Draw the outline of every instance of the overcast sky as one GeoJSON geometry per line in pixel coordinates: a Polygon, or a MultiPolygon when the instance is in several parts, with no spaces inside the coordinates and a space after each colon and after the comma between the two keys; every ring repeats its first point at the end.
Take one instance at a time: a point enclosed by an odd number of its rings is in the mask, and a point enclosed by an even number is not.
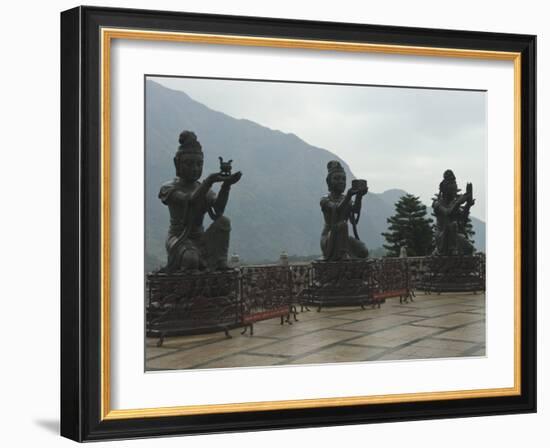
{"type": "Polygon", "coordinates": [[[476,202],[471,214],[485,221],[486,214],[486,167],[487,143],[486,92],[367,86],[353,86],[179,78],[154,78],[154,80],[168,87],[182,91],[210,108],[237,118],[244,118],[273,129],[295,134],[307,143],[330,150],[347,162],[356,177],[368,179],[370,191],[379,193],[392,188],[399,188],[420,197],[425,204],[431,205],[431,199],[437,191],[444,171],[450,168],[455,172],[459,188],[465,189],[466,182],[472,182],[476,202]]]}

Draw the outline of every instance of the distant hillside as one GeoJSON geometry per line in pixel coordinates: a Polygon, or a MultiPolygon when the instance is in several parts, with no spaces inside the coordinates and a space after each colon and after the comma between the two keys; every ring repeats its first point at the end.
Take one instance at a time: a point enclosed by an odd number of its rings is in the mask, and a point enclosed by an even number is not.
{"type": "MultiPolygon", "coordinates": [[[[331,160],[339,160],[346,171],[350,181],[354,177],[346,163],[331,152],[308,144],[295,135],[273,130],[248,120],[234,118],[208,108],[182,92],[168,89],[148,79],[146,91],[146,135],[145,230],[146,270],[156,268],[166,260],[164,244],[169,222],[168,210],[157,197],[161,185],[175,176],[173,161],[179,133],[185,129],[194,131],[202,145],[205,156],[204,176],[219,170],[218,156],[233,160],[234,171],[243,171],[241,182],[233,186],[226,212],[232,222],[230,253],[236,252],[244,262],[252,263],[262,260],[276,260],[284,249],[289,255],[304,256],[320,254],[319,240],[322,227],[322,217],[318,200],[326,193],[326,163],[331,160]]],[[[359,226],[360,237],[371,247],[380,247],[384,241],[380,233],[386,230],[386,218],[394,213],[394,204],[405,192],[401,190],[389,190],[381,194],[369,193],[364,200],[364,209],[359,226]]]]}
{"type": "Polygon", "coordinates": [[[485,222],[480,220],[477,218],[471,216],[472,223],[475,234],[473,238],[474,240],[474,244],[475,248],[479,251],[486,252],[486,226],[485,222]]]}

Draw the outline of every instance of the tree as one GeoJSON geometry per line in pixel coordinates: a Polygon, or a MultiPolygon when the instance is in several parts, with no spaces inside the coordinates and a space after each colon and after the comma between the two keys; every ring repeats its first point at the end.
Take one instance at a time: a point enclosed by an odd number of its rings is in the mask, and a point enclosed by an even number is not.
{"type": "Polygon", "coordinates": [[[473,237],[475,236],[475,232],[473,229],[471,218],[468,216],[464,224],[464,232],[466,236],[466,237],[473,246],[475,242],[473,237]]]}
{"type": "Polygon", "coordinates": [[[427,216],[427,207],[421,203],[419,197],[409,194],[401,197],[395,205],[396,212],[394,216],[387,218],[388,228],[388,232],[382,233],[388,244],[383,245],[390,257],[398,257],[400,254],[401,247],[406,246],[408,256],[422,256],[431,254],[433,250],[433,231],[432,226],[433,220],[427,216]]]}

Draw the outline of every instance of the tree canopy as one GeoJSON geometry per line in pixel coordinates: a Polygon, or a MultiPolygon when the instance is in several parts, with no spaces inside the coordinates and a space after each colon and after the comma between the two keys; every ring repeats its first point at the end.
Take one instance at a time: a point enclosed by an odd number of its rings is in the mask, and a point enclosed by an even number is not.
{"type": "Polygon", "coordinates": [[[427,207],[421,203],[419,197],[409,194],[401,197],[395,205],[395,213],[392,217],[387,218],[388,228],[388,232],[381,233],[388,243],[383,245],[390,257],[399,257],[402,246],[406,246],[407,256],[423,256],[431,254],[433,250],[433,231],[432,226],[433,220],[427,216],[427,207]]]}

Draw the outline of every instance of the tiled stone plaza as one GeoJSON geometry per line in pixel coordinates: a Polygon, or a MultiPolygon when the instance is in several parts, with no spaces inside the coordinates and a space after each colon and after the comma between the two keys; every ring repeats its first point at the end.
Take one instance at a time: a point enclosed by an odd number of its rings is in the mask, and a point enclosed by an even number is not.
{"type": "Polygon", "coordinates": [[[378,309],[362,309],[358,307],[313,309],[297,313],[298,323],[280,325],[279,318],[256,323],[254,327],[254,335],[242,334],[240,329],[235,329],[230,332],[233,337],[229,339],[221,332],[212,334],[166,338],[162,347],[156,347],[156,339],[148,338],[146,342],[146,370],[199,369],[297,364],[314,364],[325,363],[461,357],[485,355],[485,294],[456,293],[426,295],[418,292],[415,301],[400,305],[398,298],[388,300],[378,309]]]}

